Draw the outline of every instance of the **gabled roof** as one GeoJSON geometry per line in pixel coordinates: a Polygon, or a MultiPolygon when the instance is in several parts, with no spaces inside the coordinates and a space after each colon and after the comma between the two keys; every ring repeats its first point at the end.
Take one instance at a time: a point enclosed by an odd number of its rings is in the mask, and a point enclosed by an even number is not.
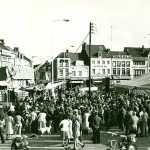
{"type": "Polygon", "coordinates": [[[70,58],[71,59],[71,63],[73,63],[77,60],[82,60],[82,58],[81,53],[77,53],[67,52],[63,52],[59,54],[56,58],[70,58]]]}
{"type": "Polygon", "coordinates": [[[132,60],[135,61],[146,61],[146,57],[133,57],[132,60]]]}
{"type": "MultiPolygon", "coordinates": [[[[107,50],[106,49],[104,45],[91,45],[91,57],[97,57],[98,56],[98,52],[101,51],[107,50]]],[[[86,52],[89,57],[89,45],[87,45],[87,47],[85,49],[86,52]]]]}
{"type": "Polygon", "coordinates": [[[126,47],[124,48],[124,52],[130,55],[132,55],[132,57],[147,57],[150,51],[150,48],[144,48],[144,46],[140,47],[126,47]]]}
{"type": "MultiPolygon", "coordinates": [[[[121,51],[111,51],[108,49],[106,49],[104,45],[91,45],[91,57],[94,58],[98,57],[98,53],[101,52],[102,54],[102,58],[111,58],[115,55],[126,55],[125,52],[121,51]]],[[[82,48],[82,50],[85,50],[89,58],[89,44],[88,46],[85,42],[84,45],[82,48]]]]}
{"type": "Polygon", "coordinates": [[[103,51],[102,54],[102,58],[111,58],[116,55],[118,56],[119,55],[124,55],[126,54],[122,51],[110,51],[106,52],[108,51],[103,51]]]}
{"type": "Polygon", "coordinates": [[[9,50],[7,51],[12,51],[12,49],[8,46],[7,46],[2,43],[0,43],[0,49],[9,50]]]}
{"type": "Polygon", "coordinates": [[[34,66],[34,71],[36,72],[37,71],[47,63],[47,61],[45,61],[45,62],[40,64],[37,66],[38,65],[34,66]]]}

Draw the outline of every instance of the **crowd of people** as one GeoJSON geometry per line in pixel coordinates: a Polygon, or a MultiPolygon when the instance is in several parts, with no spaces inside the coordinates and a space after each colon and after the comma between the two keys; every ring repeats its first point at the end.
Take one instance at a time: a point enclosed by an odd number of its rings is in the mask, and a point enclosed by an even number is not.
{"type": "Polygon", "coordinates": [[[11,139],[11,135],[16,134],[27,134],[38,135],[41,128],[52,127],[52,133],[61,133],[62,141],[62,146],[69,144],[73,139],[74,143],[74,149],[78,149],[79,144],[83,149],[84,145],[82,139],[82,135],[92,133],[92,139],[94,144],[100,143],[100,131],[103,130],[108,131],[112,126],[116,126],[122,130],[124,130],[127,135],[132,133],[144,137],[149,135],[150,131],[150,100],[148,95],[135,95],[130,93],[122,94],[117,93],[113,92],[106,93],[106,91],[99,87],[97,91],[92,91],[90,101],[88,92],[82,93],[80,90],[81,86],[76,86],[76,87],[68,89],[63,88],[55,90],[55,96],[53,96],[48,92],[41,92],[37,94],[35,91],[32,96],[26,97],[21,103],[19,100],[14,103],[10,103],[9,107],[0,113],[0,130],[1,142],[4,143],[6,139],[11,139]],[[5,140],[3,133],[5,132],[6,136],[5,140]]]}

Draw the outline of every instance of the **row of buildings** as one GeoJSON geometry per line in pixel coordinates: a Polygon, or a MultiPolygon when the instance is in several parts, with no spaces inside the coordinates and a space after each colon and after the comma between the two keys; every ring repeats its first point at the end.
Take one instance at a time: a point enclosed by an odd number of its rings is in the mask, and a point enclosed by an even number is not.
{"type": "MultiPolygon", "coordinates": [[[[80,53],[69,52],[67,49],[66,52],[62,52],[51,62],[47,60],[42,64],[34,66],[32,64],[32,60],[30,59],[20,52],[18,47],[15,47],[12,49],[8,46],[5,45],[4,40],[0,39],[0,87],[5,86],[9,88],[22,87],[26,87],[32,84],[42,84],[53,81],[55,82],[64,81],[69,81],[73,84],[77,84],[86,82],[89,78],[89,46],[85,42],[82,46],[82,49],[80,53]]],[[[91,68],[90,72],[93,83],[98,83],[102,78],[109,77],[115,81],[128,80],[140,75],[147,73],[150,73],[150,48],[144,48],[144,46],[140,47],[125,47],[123,51],[111,51],[103,45],[91,45],[91,68]]]]}
{"type": "MultiPolygon", "coordinates": [[[[109,51],[111,50],[104,47],[106,46],[102,45],[91,45],[91,72],[91,77],[93,82],[98,82],[103,78],[108,77],[114,80],[115,81],[128,80],[141,75],[143,74],[150,73],[150,48],[144,48],[144,46],[140,47],[125,47],[123,51],[109,51]]],[[[82,45],[82,49],[80,53],[73,53],[68,51],[60,53],[54,60],[53,64],[54,72],[54,81],[70,80],[70,83],[82,83],[87,80],[88,80],[89,76],[89,47],[90,46],[85,43],[82,45]]]]}

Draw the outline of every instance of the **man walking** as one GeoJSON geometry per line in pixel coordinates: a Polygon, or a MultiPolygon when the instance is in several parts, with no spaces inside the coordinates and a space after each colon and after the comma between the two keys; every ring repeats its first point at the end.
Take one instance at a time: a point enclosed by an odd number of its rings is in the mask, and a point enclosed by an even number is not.
{"type": "Polygon", "coordinates": [[[98,111],[95,111],[95,115],[93,119],[92,125],[93,127],[93,144],[101,143],[100,142],[100,129],[101,119],[98,115],[98,111]]]}
{"type": "Polygon", "coordinates": [[[59,126],[61,129],[61,131],[62,135],[61,133],[62,137],[62,144],[63,148],[65,146],[67,146],[68,142],[69,126],[69,122],[68,117],[66,114],[61,122],[60,122],[59,126]]]}

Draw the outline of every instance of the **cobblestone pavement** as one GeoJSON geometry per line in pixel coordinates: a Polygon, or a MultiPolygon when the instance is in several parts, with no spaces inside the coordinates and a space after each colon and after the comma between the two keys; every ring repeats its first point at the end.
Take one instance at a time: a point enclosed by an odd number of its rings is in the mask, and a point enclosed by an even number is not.
{"type": "MultiPolygon", "coordinates": [[[[42,135],[44,136],[37,138],[39,139],[35,138],[28,138],[28,140],[30,144],[30,149],[33,150],[39,149],[40,150],[46,150],[44,149],[51,150],[61,150],[66,148],[62,147],[61,138],[60,140],[60,135],[53,135],[47,136],[49,135],[42,135]]],[[[85,144],[85,148],[84,146],[83,150],[106,150],[107,147],[103,144],[92,144],[92,141],[90,140],[83,140],[85,144]]],[[[0,150],[10,150],[11,144],[11,140],[7,140],[5,144],[0,144],[0,150]]],[[[72,142],[69,146],[72,148],[73,148],[73,144],[72,142]]],[[[79,147],[79,150],[83,148],[81,148],[79,147]]]]}
{"type": "MultiPolygon", "coordinates": [[[[28,138],[28,140],[30,144],[30,150],[37,150],[35,149],[44,150],[60,150],[65,149],[62,145],[61,139],[59,133],[57,134],[47,135],[39,136],[39,138],[38,139],[34,137],[35,138],[28,138]]],[[[118,137],[113,137],[109,134],[106,133],[108,132],[102,131],[101,132],[101,144],[92,144],[92,139],[91,141],[92,134],[87,135],[83,135],[83,141],[85,144],[85,148],[84,146],[83,150],[106,150],[108,145],[107,144],[108,140],[116,139],[117,141],[118,137]]],[[[150,150],[150,149],[147,148],[150,147],[150,142],[149,144],[150,138],[150,136],[146,137],[137,137],[137,142],[136,144],[138,148],[138,150],[150,150]]],[[[10,150],[11,144],[11,140],[7,140],[5,144],[1,144],[0,142],[0,150],[10,150]]],[[[124,134],[124,131],[121,131],[117,129],[111,129],[110,132],[118,132],[120,134],[124,134]]],[[[69,146],[72,148],[73,148],[73,144],[72,142],[69,146]]],[[[80,147],[79,150],[81,149],[80,147]]]]}

